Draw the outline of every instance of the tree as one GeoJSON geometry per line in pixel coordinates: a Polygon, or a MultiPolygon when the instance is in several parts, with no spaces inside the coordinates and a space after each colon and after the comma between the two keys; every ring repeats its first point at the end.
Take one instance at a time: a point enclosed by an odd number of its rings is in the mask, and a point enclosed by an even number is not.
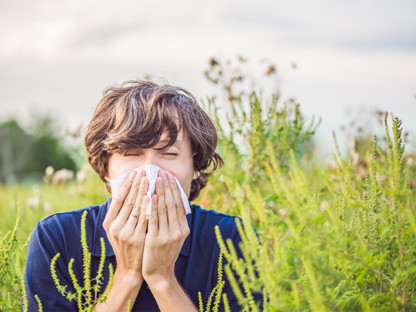
{"type": "Polygon", "coordinates": [[[55,120],[49,116],[34,116],[29,131],[24,130],[14,118],[0,124],[0,142],[1,146],[0,153],[0,182],[5,183],[13,183],[23,181],[36,181],[42,179],[44,171],[47,166],[52,166],[56,169],[60,169],[64,168],[74,170],[76,165],[70,156],[70,151],[63,145],[63,138],[59,137],[59,130],[55,120]]]}

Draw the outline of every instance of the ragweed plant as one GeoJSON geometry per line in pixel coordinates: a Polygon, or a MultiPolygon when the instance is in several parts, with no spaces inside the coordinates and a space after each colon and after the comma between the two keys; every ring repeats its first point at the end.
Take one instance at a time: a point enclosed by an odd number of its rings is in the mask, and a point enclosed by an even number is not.
{"type": "Polygon", "coordinates": [[[410,311],[416,310],[415,279],[416,266],[415,259],[415,177],[414,156],[404,157],[404,140],[400,119],[393,117],[390,128],[385,117],[386,144],[378,145],[376,138],[346,158],[340,156],[338,145],[333,168],[319,169],[305,166],[309,154],[305,149],[313,134],[315,126],[305,127],[302,116],[292,100],[285,105],[278,107],[279,91],[267,102],[251,92],[235,92],[235,85],[247,79],[239,74],[228,74],[226,66],[215,60],[210,63],[209,80],[226,90],[228,101],[221,102],[225,109],[217,105],[218,99],[213,98],[208,101],[209,110],[220,130],[220,154],[224,157],[225,165],[220,175],[214,175],[200,201],[203,206],[223,207],[223,212],[240,215],[243,221],[241,225],[237,224],[242,241],[239,246],[244,259],[237,257],[231,241],[223,241],[219,232],[217,238],[229,268],[224,270],[233,286],[234,293],[247,312],[257,310],[252,300],[253,293],[263,291],[263,310],[268,311],[410,311]],[[261,244],[257,241],[252,223],[260,236],[261,244]]]}
{"type": "Polygon", "coordinates": [[[416,261],[414,257],[416,253],[416,247],[413,243],[416,237],[414,224],[415,218],[415,203],[414,190],[410,187],[404,155],[404,146],[401,121],[396,117],[392,116],[392,128],[393,137],[391,137],[388,125],[388,117],[387,112],[385,116],[386,140],[386,149],[382,150],[374,138],[372,149],[367,155],[367,174],[363,181],[352,175],[353,169],[348,162],[338,161],[337,180],[341,188],[335,195],[334,205],[339,213],[335,216],[336,224],[345,232],[344,239],[337,240],[339,253],[343,249],[348,248],[349,253],[343,252],[342,262],[337,261],[348,274],[340,283],[333,294],[343,293],[338,304],[341,308],[350,306],[358,301],[364,310],[365,306],[382,311],[410,311],[416,309],[415,284],[416,261]],[[348,287],[350,291],[344,292],[348,287]]]}
{"type": "MultiPolygon", "coordinates": [[[[272,191],[266,168],[269,162],[270,156],[268,150],[271,146],[274,156],[282,169],[287,170],[290,165],[290,151],[293,150],[297,159],[310,158],[312,150],[312,139],[316,129],[321,122],[312,118],[308,124],[301,112],[299,103],[292,99],[282,100],[280,93],[276,86],[276,65],[267,62],[263,77],[266,83],[272,84],[272,91],[266,93],[259,89],[255,90],[256,81],[237,67],[232,67],[232,60],[221,61],[217,59],[211,59],[205,75],[219,90],[225,97],[212,96],[203,103],[205,108],[217,125],[219,140],[217,151],[225,159],[224,167],[211,178],[206,191],[202,193],[201,206],[228,207],[226,212],[231,214],[240,215],[240,211],[231,203],[241,190],[245,192],[246,186],[265,187],[264,191],[272,191]]],[[[239,64],[247,64],[248,60],[240,56],[238,60],[239,64]]],[[[274,205],[275,198],[271,194],[266,200],[274,205]]],[[[255,216],[252,220],[254,227],[258,227],[258,220],[255,216]]]]}
{"type": "Polygon", "coordinates": [[[90,277],[91,267],[91,254],[88,248],[85,223],[88,211],[84,211],[81,220],[81,243],[83,254],[83,286],[81,286],[73,270],[74,258],[71,259],[68,265],[68,271],[75,290],[75,292],[67,291],[67,285],[62,286],[56,273],[56,262],[60,256],[59,253],[55,255],[51,262],[50,268],[52,277],[59,292],[70,301],[76,300],[78,309],[81,312],[88,312],[93,311],[96,304],[104,302],[107,298],[113,282],[114,269],[111,263],[109,265],[109,281],[104,292],[98,296],[101,289],[103,278],[103,273],[105,258],[105,245],[104,240],[101,236],[101,256],[96,277],[92,278],[90,277]],[[94,292],[94,297],[93,299],[92,292],[94,292]]]}
{"type": "Polygon", "coordinates": [[[372,148],[367,154],[366,174],[363,178],[355,173],[351,160],[343,159],[339,153],[335,155],[337,165],[334,173],[322,175],[322,183],[317,186],[306,177],[293,152],[289,153],[290,161],[288,170],[281,166],[271,143],[267,141],[269,160],[265,166],[270,182],[259,187],[234,181],[238,187],[235,194],[229,201],[242,217],[243,223],[237,225],[242,241],[239,246],[245,259],[238,258],[231,240],[224,242],[217,228],[217,238],[222,252],[233,270],[225,269],[239,303],[243,306],[245,311],[258,311],[251,294],[262,291],[264,297],[263,306],[264,311],[410,311],[416,310],[416,261],[415,195],[409,183],[404,155],[401,121],[392,116],[391,137],[386,116],[386,147],[384,151],[373,139],[372,148]],[[258,220],[258,230],[263,244],[259,244],[251,224],[254,217],[258,220]],[[274,205],[267,205],[272,195],[274,205]]]}
{"type": "MultiPolygon", "coordinates": [[[[225,283],[223,279],[223,254],[224,253],[220,252],[218,263],[217,284],[212,290],[207,300],[206,306],[204,307],[202,296],[201,292],[198,292],[199,306],[199,311],[202,312],[211,312],[209,311],[217,312],[220,304],[221,300],[228,303],[226,294],[223,294],[223,290],[225,283]]],[[[229,305],[225,305],[225,312],[230,311],[229,305]]]]}
{"type": "Polygon", "coordinates": [[[17,206],[16,220],[13,229],[9,231],[0,237],[0,311],[17,311],[20,307],[20,294],[22,293],[23,285],[22,280],[23,272],[22,265],[27,244],[20,243],[17,237],[17,231],[20,221],[20,203],[17,206]]]}

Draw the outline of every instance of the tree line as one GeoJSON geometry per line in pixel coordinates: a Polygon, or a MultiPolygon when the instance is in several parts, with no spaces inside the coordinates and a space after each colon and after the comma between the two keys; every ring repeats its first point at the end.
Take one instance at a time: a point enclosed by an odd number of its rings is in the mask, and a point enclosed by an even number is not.
{"type": "Polygon", "coordinates": [[[64,168],[72,170],[76,170],[76,164],[74,160],[71,156],[71,151],[64,141],[64,136],[59,134],[63,131],[58,127],[56,120],[49,116],[34,116],[29,126],[25,127],[14,118],[9,119],[0,123],[0,183],[7,184],[11,184],[19,182],[36,182],[41,180],[47,167],[52,166],[56,169],[60,169],[64,168]]]}

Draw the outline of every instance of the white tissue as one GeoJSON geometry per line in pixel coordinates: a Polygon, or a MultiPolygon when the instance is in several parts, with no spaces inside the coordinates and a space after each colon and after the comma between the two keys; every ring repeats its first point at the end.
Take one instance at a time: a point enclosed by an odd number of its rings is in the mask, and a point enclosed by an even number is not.
{"type": "MultiPolygon", "coordinates": [[[[155,165],[147,165],[137,168],[131,170],[109,181],[111,188],[113,198],[129,173],[133,170],[137,172],[141,168],[145,170],[149,183],[149,187],[147,193],[147,195],[151,198],[155,191],[155,187],[157,176],[158,178],[158,173],[161,168],[155,165]]],[[[192,212],[191,211],[188,199],[181,185],[175,176],[174,177],[179,188],[180,194],[185,211],[186,215],[192,212]]],[[[150,201],[146,211],[147,216],[151,216],[152,202],[150,201]]]]}

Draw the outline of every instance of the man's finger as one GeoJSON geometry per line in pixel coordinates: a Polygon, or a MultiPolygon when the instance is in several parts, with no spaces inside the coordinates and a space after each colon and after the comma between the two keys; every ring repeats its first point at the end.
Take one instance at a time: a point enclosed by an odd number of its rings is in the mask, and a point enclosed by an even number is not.
{"type": "Polygon", "coordinates": [[[177,211],[178,219],[182,217],[186,216],[186,215],[185,211],[180,192],[179,188],[175,179],[174,175],[170,173],[167,174],[169,179],[172,192],[174,199],[176,203],[176,207],[177,211]]]}
{"type": "Polygon", "coordinates": [[[154,210],[153,208],[152,211],[148,221],[148,234],[156,236],[158,236],[159,227],[158,220],[158,211],[157,207],[158,203],[158,199],[157,195],[152,195],[152,209],[154,206],[154,210]]]}
{"type": "Polygon", "coordinates": [[[128,217],[127,221],[125,225],[125,230],[129,233],[133,233],[138,223],[141,213],[141,207],[143,203],[143,199],[147,189],[147,178],[145,177],[141,177],[140,182],[141,180],[138,194],[136,198],[136,201],[133,208],[128,217]]]}
{"type": "Polygon", "coordinates": [[[149,185],[148,180],[146,176],[142,176],[141,179],[139,191],[138,191],[133,211],[138,212],[140,215],[141,211],[141,207],[143,200],[143,199],[147,192],[149,185]]]}
{"type": "Polygon", "coordinates": [[[163,180],[162,174],[161,176],[157,178],[156,183],[157,204],[158,205],[153,208],[158,210],[158,218],[159,230],[160,232],[169,230],[168,229],[168,220],[166,208],[165,197],[164,178],[163,180]]]}
{"type": "Polygon", "coordinates": [[[150,200],[149,196],[145,195],[143,198],[143,200],[140,209],[140,215],[139,215],[137,224],[134,232],[135,234],[133,235],[138,235],[145,232],[147,228],[148,222],[146,214],[147,208],[149,204],[150,200]]]}
{"type": "Polygon", "coordinates": [[[173,180],[173,183],[168,176],[165,171],[165,176],[163,177],[166,207],[167,207],[167,213],[169,228],[177,228],[178,226],[178,218],[176,210],[177,205],[174,197],[172,193],[171,186],[175,183],[176,185],[176,181],[174,180],[172,174],[171,176],[173,180]]]}
{"type": "Polygon", "coordinates": [[[140,187],[142,178],[145,173],[144,170],[140,169],[138,173],[136,175],[134,179],[129,192],[125,199],[122,207],[120,211],[118,216],[116,217],[117,221],[122,223],[123,224],[126,222],[134,207],[140,187]]]}
{"type": "Polygon", "coordinates": [[[112,223],[116,217],[117,217],[126,197],[129,192],[134,179],[136,175],[136,171],[133,171],[128,174],[128,177],[124,180],[117,193],[112,199],[112,201],[109,209],[107,213],[105,222],[112,223]]]}

